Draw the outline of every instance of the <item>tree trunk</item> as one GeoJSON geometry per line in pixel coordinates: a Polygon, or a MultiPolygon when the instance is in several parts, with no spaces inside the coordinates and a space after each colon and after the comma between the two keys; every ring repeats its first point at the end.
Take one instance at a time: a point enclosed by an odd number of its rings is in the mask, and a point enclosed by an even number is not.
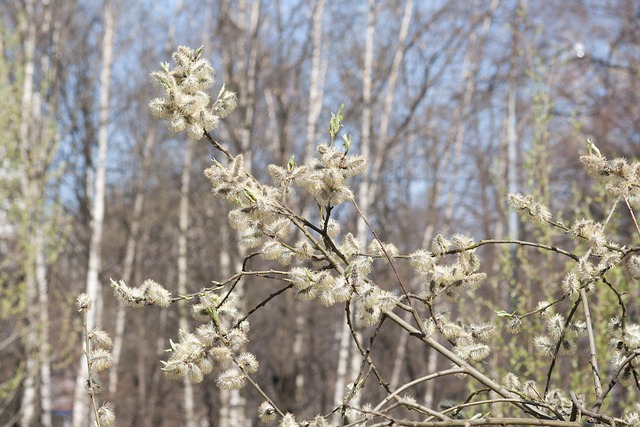
{"type": "MultiPolygon", "coordinates": [[[[42,212],[36,239],[35,257],[36,279],[38,290],[39,349],[40,399],[41,412],[40,421],[42,427],[52,427],[52,397],[51,350],[49,330],[50,321],[49,314],[49,285],[47,275],[47,256],[45,256],[47,236],[45,234],[45,222],[47,221],[42,212]]],[[[41,26],[42,33],[47,34],[51,31],[53,6],[49,4],[45,6],[41,26]]],[[[51,82],[55,85],[55,67],[52,67],[52,58],[47,52],[41,56],[41,69],[51,73],[51,82]]],[[[39,139],[45,147],[48,136],[46,125],[47,121],[38,110],[39,120],[35,121],[40,124],[42,131],[39,139]]],[[[44,158],[48,160],[40,165],[43,169],[52,159],[45,148],[44,158]]],[[[55,52],[57,33],[53,32],[51,36],[52,44],[55,52]]],[[[46,174],[42,176],[43,182],[39,189],[45,188],[46,174]]],[[[44,191],[41,190],[40,200],[44,200],[44,191]]],[[[46,206],[42,206],[43,211],[46,206]]]]}
{"type": "Polygon", "coordinates": [[[311,78],[309,92],[309,109],[307,114],[305,156],[302,163],[305,163],[313,157],[315,144],[314,143],[316,135],[318,120],[322,109],[324,96],[324,84],[327,66],[326,55],[323,54],[325,49],[325,44],[323,44],[323,24],[325,0],[317,0],[312,14],[313,24],[311,74],[311,78]]]}
{"type": "Polygon", "coordinates": [[[39,341],[40,395],[41,415],[40,420],[42,427],[52,427],[52,399],[51,388],[52,384],[51,375],[51,349],[49,337],[49,304],[47,270],[47,263],[45,257],[45,238],[41,224],[36,239],[36,257],[35,261],[36,273],[36,280],[38,287],[39,341]]]}
{"type": "MultiPolygon", "coordinates": [[[[183,164],[180,195],[179,216],[178,255],[178,294],[182,295],[187,294],[188,266],[188,260],[187,235],[189,227],[189,193],[193,147],[193,142],[189,141],[186,144],[183,164]]],[[[183,382],[184,384],[183,396],[184,418],[184,425],[187,427],[196,427],[196,422],[194,408],[193,385],[185,378],[183,382]]],[[[189,331],[189,316],[188,307],[183,304],[179,305],[179,328],[185,331],[189,331]]]]}
{"type": "MultiPolygon", "coordinates": [[[[87,330],[91,331],[100,325],[101,308],[101,288],[99,280],[99,275],[101,264],[101,252],[105,198],[106,158],[108,145],[108,135],[111,69],[113,60],[114,30],[113,14],[110,0],[105,0],[104,7],[104,31],[102,47],[103,53],[103,60],[100,77],[98,148],[98,158],[96,163],[95,182],[95,189],[93,193],[91,232],[91,237],[86,287],[86,292],[91,298],[95,308],[87,313],[87,330]]],[[[89,415],[88,397],[85,388],[87,373],[86,358],[82,355],[76,381],[73,414],[73,427],[87,426],[89,415]]]]}
{"type": "MultiPolygon", "coordinates": [[[[34,4],[33,0],[26,0],[25,5],[25,16],[22,22],[25,35],[24,50],[24,79],[22,92],[21,118],[19,131],[21,143],[20,147],[21,159],[25,169],[21,176],[21,188],[27,204],[34,203],[36,187],[33,180],[30,162],[30,152],[34,144],[31,143],[29,125],[32,121],[34,71],[35,67],[34,60],[36,41],[36,28],[34,4]]],[[[38,360],[37,351],[37,311],[36,307],[37,289],[37,283],[35,275],[35,260],[33,256],[34,248],[25,240],[24,244],[27,252],[25,259],[25,292],[27,323],[25,337],[25,363],[26,377],[23,384],[23,395],[20,409],[21,413],[20,420],[20,427],[29,427],[35,418],[36,408],[38,360]]],[[[33,232],[36,226],[35,219],[30,213],[25,212],[27,222],[25,225],[27,233],[33,232]]],[[[28,234],[25,234],[24,239],[28,239],[28,234]]]]}
{"type": "MultiPolygon", "coordinates": [[[[373,51],[376,16],[376,7],[375,0],[368,0],[368,15],[365,46],[364,67],[362,77],[363,84],[362,93],[363,103],[360,152],[365,158],[369,158],[371,153],[372,93],[373,51]]],[[[362,358],[357,347],[351,339],[351,332],[345,318],[343,321],[340,336],[339,358],[336,375],[336,384],[334,392],[334,401],[337,405],[342,402],[348,378],[355,378],[359,372],[362,358]]],[[[372,203],[369,178],[365,175],[358,188],[358,202],[363,213],[367,212],[372,203]]],[[[367,240],[368,232],[367,225],[361,217],[357,219],[357,236],[364,245],[367,240]]],[[[341,425],[340,411],[336,411],[333,421],[333,425],[341,425]]],[[[357,407],[359,399],[357,394],[350,403],[357,407]]]]}
{"type": "MultiPolygon", "coordinates": [[[[380,120],[380,131],[377,139],[377,146],[371,148],[375,150],[375,154],[372,159],[373,163],[371,169],[369,194],[371,194],[370,199],[375,198],[379,190],[379,184],[383,171],[383,167],[389,151],[392,147],[389,136],[389,125],[393,108],[396,87],[400,72],[405,50],[405,45],[413,12],[413,0],[406,0],[398,36],[397,44],[388,78],[387,90],[384,101],[384,107],[382,116],[380,120]]],[[[369,212],[369,206],[367,206],[363,212],[369,212]]]]}
{"type": "MultiPolygon", "coordinates": [[[[362,74],[362,97],[363,101],[362,110],[361,138],[360,145],[360,153],[364,158],[369,159],[372,153],[371,133],[372,121],[372,88],[373,56],[374,38],[376,19],[376,7],[375,0],[368,0],[368,6],[369,4],[365,46],[364,67],[362,74]]],[[[371,182],[371,177],[365,174],[358,188],[358,202],[363,213],[367,213],[372,201],[370,190],[371,182]]],[[[366,244],[368,232],[366,224],[360,217],[357,222],[357,237],[360,238],[362,243],[366,244]]]]}
{"type": "MultiPolygon", "coordinates": [[[[245,166],[250,172],[252,161],[252,153],[250,149],[253,129],[257,80],[257,72],[259,44],[259,21],[261,10],[261,1],[253,1],[249,6],[245,0],[238,2],[239,19],[235,19],[231,15],[230,1],[226,0],[221,7],[233,22],[237,23],[243,37],[237,57],[247,59],[244,66],[242,79],[239,83],[244,90],[240,90],[239,97],[239,110],[244,115],[239,131],[239,152],[244,155],[245,166]]],[[[242,395],[240,390],[232,390],[228,392],[220,392],[220,427],[226,427],[243,426],[247,423],[245,414],[246,400],[242,395]]],[[[244,283],[240,281],[234,291],[240,299],[240,311],[246,311],[244,300],[244,283]]],[[[240,258],[244,257],[244,249],[239,247],[240,258]]],[[[239,262],[236,271],[240,271],[242,267],[239,262]]],[[[230,75],[227,81],[232,81],[230,75]]]]}
{"type": "MultiPolygon", "coordinates": [[[[324,92],[324,81],[327,62],[323,53],[323,24],[325,0],[317,0],[312,13],[313,24],[312,45],[311,78],[309,92],[309,107],[307,117],[304,161],[305,165],[313,156],[314,142],[316,136],[317,124],[323,104],[324,92]]],[[[304,352],[304,339],[308,332],[305,327],[306,321],[306,311],[301,304],[295,304],[293,308],[295,315],[295,327],[293,345],[294,360],[297,367],[295,377],[295,386],[296,408],[302,408],[303,403],[305,380],[305,372],[306,362],[303,358],[304,352]]],[[[310,210],[306,206],[302,215],[307,218],[310,210]]]]}

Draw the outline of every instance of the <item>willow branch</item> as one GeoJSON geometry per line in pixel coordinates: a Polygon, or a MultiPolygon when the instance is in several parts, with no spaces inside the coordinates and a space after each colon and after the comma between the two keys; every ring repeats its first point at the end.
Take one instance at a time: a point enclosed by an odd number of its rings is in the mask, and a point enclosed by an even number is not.
{"type": "Polygon", "coordinates": [[[602,388],[597,358],[597,351],[595,342],[595,338],[589,306],[585,289],[581,287],[580,291],[587,330],[590,354],[590,363],[592,371],[595,391],[597,396],[602,395],[602,388]]]}

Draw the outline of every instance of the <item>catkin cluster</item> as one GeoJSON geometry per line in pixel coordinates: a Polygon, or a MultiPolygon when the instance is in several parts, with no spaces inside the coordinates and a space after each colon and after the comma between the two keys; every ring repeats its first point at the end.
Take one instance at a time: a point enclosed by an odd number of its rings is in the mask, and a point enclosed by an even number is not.
{"type": "Polygon", "coordinates": [[[199,298],[199,302],[191,307],[192,316],[201,323],[194,332],[179,330],[177,343],[172,341],[170,351],[171,355],[168,361],[163,361],[163,370],[168,378],[175,379],[185,378],[194,383],[200,382],[217,367],[224,370],[218,375],[216,383],[222,389],[238,389],[244,386],[247,376],[257,372],[259,365],[257,360],[253,354],[241,351],[248,342],[247,334],[250,326],[246,320],[234,327],[228,326],[237,320],[238,314],[237,306],[238,298],[233,294],[227,295],[226,299],[214,293],[202,293],[199,298]]]}
{"type": "Polygon", "coordinates": [[[209,107],[211,99],[206,90],[213,86],[215,73],[209,61],[201,56],[202,48],[194,50],[181,45],[173,55],[174,65],[173,70],[168,63],[161,63],[162,70],[151,73],[152,80],[161,85],[165,92],[164,97],[153,99],[149,104],[152,114],[167,121],[171,130],[177,132],[185,130],[190,138],[197,140],[201,139],[205,131],[210,131],[216,128],[220,118],[227,117],[237,104],[236,94],[222,87],[213,106],[209,107]]]}
{"type": "Polygon", "coordinates": [[[620,380],[625,384],[631,383],[634,379],[634,371],[640,367],[640,359],[636,356],[640,355],[640,325],[635,323],[625,324],[624,320],[619,318],[613,317],[608,324],[608,330],[610,334],[609,345],[609,350],[612,355],[612,363],[615,368],[622,368],[620,375],[620,380]]]}
{"type": "MultiPolygon", "coordinates": [[[[96,396],[100,394],[103,390],[102,382],[100,380],[98,374],[110,368],[113,363],[111,352],[113,343],[106,331],[95,327],[92,331],[87,330],[87,324],[85,319],[83,325],[85,342],[84,351],[88,368],[87,391],[92,401],[94,410],[94,416],[99,427],[108,427],[112,426],[115,420],[115,414],[113,405],[108,402],[103,403],[99,408],[96,403],[96,396]]],[[[92,300],[87,293],[82,293],[77,297],[76,304],[79,312],[86,316],[88,312],[92,309],[92,300]]]]}
{"type": "Polygon", "coordinates": [[[168,307],[171,302],[171,293],[160,284],[150,279],[143,282],[143,284],[137,287],[129,287],[123,280],[115,281],[111,279],[111,286],[118,301],[123,305],[134,308],[139,308],[148,305],[152,305],[160,307],[168,307]]]}
{"type": "Polygon", "coordinates": [[[444,295],[453,301],[457,300],[464,291],[477,289],[486,278],[486,273],[479,272],[480,262],[475,250],[470,248],[474,243],[471,238],[461,235],[454,235],[450,240],[438,234],[432,242],[432,252],[420,248],[409,256],[411,266],[419,273],[424,286],[421,296],[432,302],[438,295],[444,295]],[[456,260],[450,264],[439,264],[437,259],[449,253],[456,253],[456,260]]]}
{"type": "Polygon", "coordinates": [[[577,348],[576,341],[577,338],[585,336],[586,332],[586,326],[585,322],[581,320],[577,320],[567,323],[565,316],[559,313],[555,313],[549,303],[543,301],[538,303],[538,309],[542,316],[545,322],[546,334],[534,337],[534,347],[541,356],[546,357],[555,357],[559,354],[568,355],[575,354],[577,348]]]}
{"type": "Polygon", "coordinates": [[[313,159],[309,165],[302,166],[297,174],[296,183],[312,196],[320,206],[335,206],[353,199],[353,194],[347,184],[349,179],[361,174],[366,170],[367,163],[363,156],[351,155],[344,151],[328,145],[322,144],[317,147],[317,158],[313,159]]]}
{"type": "Polygon", "coordinates": [[[580,156],[580,160],[586,172],[597,182],[603,185],[605,189],[612,197],[617,198],[629,199],[633,203],[637,203],[640,199],[640,162],[632,162],[630,165],[627,160],[623,158],[617,158],[609,161],[604,156],[595,154],[588,154],[590,155],[580,156]]]}

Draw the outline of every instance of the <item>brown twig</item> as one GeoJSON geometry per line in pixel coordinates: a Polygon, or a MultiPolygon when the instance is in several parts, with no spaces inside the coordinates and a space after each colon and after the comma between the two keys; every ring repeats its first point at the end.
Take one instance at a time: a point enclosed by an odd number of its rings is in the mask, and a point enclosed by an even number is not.
{"type": "Polygon", "coordinates": [[[546,396],[550,386],[551,379],[552,373],[556,363],[559,353],[567,328],[571,321],[579,306],[580,306],[581,298],[579,295],[564,323],[562,332],[559,338],[547,373],[547,377],[544,391],[543,396],[546,396]]]}
{"type": "Polygon", "coordinates": [[[637,357],[640,355],[640,349],[636,349],[635,351],[624,359],[613,374],[609,383],[606,390],[603,391],[602,394],[597,396],[596,400],[592,406],[592,411],[598,411],[601,407],[604,401],[609,393],[617,383],[621,373],[626,367],[629,364],[637,357]]]}
{"type": "Polygon", "coordinates": [[[639,226],[635,216],[632,208],[630,205],[627,197],[624,198],[627,207],[629,211],[630,215],[635,226],[636,230],[640,236],[640,226],[639,226]]]}
{"type": "Polygon", "coordinates": [[[213,146],[215,148],[221,152],[231,161],[234,157],[228,149],[218,142],[205,130],[204,135],[206,138],[213,146]]]}
{"type": "Polygon", "coordinates": [[[286,286],[271,294],[252,309],[248,311],[246,315],[241,318],[234,324],[234,328],[240,325],[244,321],[251,315],[259,309],[263,307],[270,301],[274,298],[283,293],[287,290],[293,287],[293,283],[286,286]]]}
{"type": "Polygon", "coordinates": [[[467,247],[452,249],[444,252],[445,255],[454,254],[478,248],[485,245],[492,244],[509,245],[513,244],[521,246],[528,246],[558,253],[567,256],[575,261],[579,261],[579,257],[571,252],[562,249],[555,246],[533,242],[509,239],[510,240],[494,239],[488,239],[479,241],[467,247]]]}
{"type": "Polygon", "coordinates": [[[466,370],[463,368],[452,368],[447,370],[441,371],[428,375],[418,378],[407,383],[403,385],[389,395],[383,400],[374,407],[375,411],[379,410],[395,396],[398,395],[409,388],[421,383],[445,376],[461,374],[466,373],[466,370]]]}
{"type": "Polygon", "coordinates": [[[597,413],[593,411],[588,410],[581,404],[576,395],[575,392],[570,392],[570,397],[573,403],[578,409],[581,413],[590,417],[594,420],[602,421],[612,426],[619,424],[626,424],[620,419],[597,413]]]}
{"type": "Polygon", "coordinates": [[[595,391],[597,396],[602,395],[602,388],[597,358],[597,351],[595,342],[595,338],[589,306],[585,289],[584,287],[580,289],[580,295],[582,300],[583,308],[587,330],[590,354],[590,362],[592,370],[595,391]]]}

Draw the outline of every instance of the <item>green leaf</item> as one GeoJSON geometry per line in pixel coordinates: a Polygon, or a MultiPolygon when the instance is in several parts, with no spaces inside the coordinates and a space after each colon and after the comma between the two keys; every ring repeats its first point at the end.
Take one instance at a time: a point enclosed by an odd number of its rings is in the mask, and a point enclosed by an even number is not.
{"type": "Polygon", "coordinates": [[[509,313],[503,310],[496,310],[495,312],[498,317],[501,317],[511,319],[515,317],[515,314],[513,313],[509,313]]]}

